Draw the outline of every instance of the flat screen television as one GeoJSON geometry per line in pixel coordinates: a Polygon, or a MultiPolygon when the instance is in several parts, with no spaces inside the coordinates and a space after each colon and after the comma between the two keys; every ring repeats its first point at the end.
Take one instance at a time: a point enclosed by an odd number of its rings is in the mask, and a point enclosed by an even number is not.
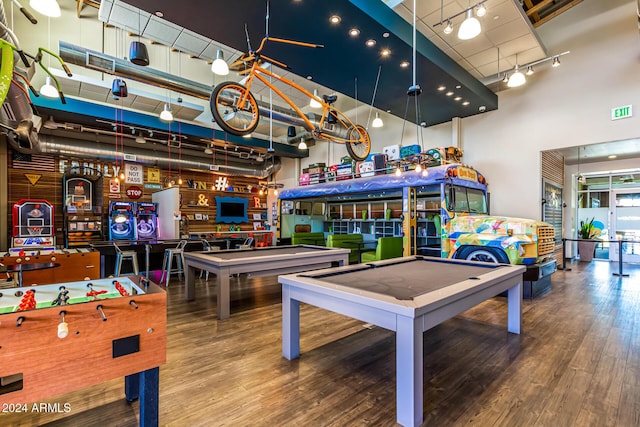
{"type": "Polygon", "coordinates": [[[216,196],[216,222],[221,223],[244,223],[248,222],[248,213],[247,209],[248,205],[248,199],[237,197],[232,197],[224,196],[226,197],[216,196]]]}

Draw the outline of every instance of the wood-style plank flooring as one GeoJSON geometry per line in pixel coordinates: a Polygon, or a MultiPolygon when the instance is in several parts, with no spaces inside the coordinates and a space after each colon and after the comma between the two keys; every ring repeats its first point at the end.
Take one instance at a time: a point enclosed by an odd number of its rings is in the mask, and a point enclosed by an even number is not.
{"type": "MultiPolygon", "coordinates": [[[[532,301],[524,300],[522,334],[518,336],[506,333],[506,299],[497,297],[424,333],[424,412],[425,426],[640,426],[640,266],[625,265],[626,279],[612,276],[618,265],[598,260],[588,264],[572,263],[570,271],[558,271],[553,277],[552,290],[532,301]]],[[[301,359],[287,362],[281,355],[281,291],[275,278],[240,279],[232,287],[231,319],[217,321],[215,287],[202,280],[197,285],[197,301],[184,303],[182,286],[174,281],[168,291],[168,362],[160,371],[160,426],[395,426],[395,334],[304,304],[301,311],[301,359]]],[[[0,414],[1,426],[137,426],[138,405],[124,400],[122,380],[116,380],[54,398],[47,402],[71,403],[71,413],[0,414]]],[[[51,372],[51,381],[65,381],[51,372]]]]}

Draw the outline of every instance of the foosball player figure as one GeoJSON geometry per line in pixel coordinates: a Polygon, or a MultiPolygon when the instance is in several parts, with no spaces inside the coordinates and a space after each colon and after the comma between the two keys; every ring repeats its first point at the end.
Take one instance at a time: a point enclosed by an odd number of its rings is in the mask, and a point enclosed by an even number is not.
{"type": "Polygon", "coordinates": [[[90,290],[90,291],[86,293],[86,296],[89,297],[96,297],[99,295],[107,293],[107,290],[101,290],[97,291],[93,289],[93,285],[91,282],[86,285],[90,290]]]}
{"type": "Polygon", "coordinates": [[[19,305],[17,311],[22,311],[31,310],[36,308],[35,294],[35,290],[31,289],[25,292],[19,305]]]}
{"type": "Polygon", "coordinates": [[[69,292],[66,288],[65,286],[60,286],[59,291],[60,291],[57,296],[57,297],[54,301],[53,300],[51,305],[56,305],[60,306],[62,305],[66,305],[69,299],[69,292]]]}
{"type": "Polygon", "coordinates": [[[130,295],[128,291],[122,286],[119,281],[115,280],[112,283],[118,291],[119,292],[121,296],[128,296],[130,295]]]}

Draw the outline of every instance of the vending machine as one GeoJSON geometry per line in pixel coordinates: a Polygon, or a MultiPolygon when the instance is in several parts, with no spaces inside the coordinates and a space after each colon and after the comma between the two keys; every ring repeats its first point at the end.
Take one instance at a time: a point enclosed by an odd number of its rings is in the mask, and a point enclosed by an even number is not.
{"type": "Polygon", "coordinates": [[[137,234],[139,239],[147,239],[154,240],[158,238],[158,220],[157,216],[158,208],[158,204],[149,202],[137,202],[135,206],[137,229],[137,234]]]}
{"type": "Polygon", "coordinates": [[[36,249],[55,248],[54,215],[54,206],[45,200],[22,199],[13,204],[12,217],[12,247],[17,248],[32,248],[36,249]]]}
{"type": "Polygon", "coordinates": [[[137,232],[136,221],[133,202],[111,201],[109,205],[109,240],[137,240],[137,232]]]}

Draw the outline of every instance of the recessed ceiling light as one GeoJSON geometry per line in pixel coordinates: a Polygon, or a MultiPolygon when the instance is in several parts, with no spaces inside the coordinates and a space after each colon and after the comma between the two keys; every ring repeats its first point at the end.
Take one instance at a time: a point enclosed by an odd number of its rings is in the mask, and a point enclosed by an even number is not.
{"type": "Polygon", "coordinates": [[[456,85],[455,87],[456,89],[460,89],[461,87],[461,85],[456,85]]]}
{"type": "Polygon", "coordinates": [[[330,23],[335,24],[339,24],[341,21],[341,17],[337,15],[332,15],[329,19],[330,23]]]}
{"type": "Polygon", "coordinates": [[[349,35],[352,37],[356,37],[360,34],[360,30],[356,28],[353,28],[349,30],[349,35]]]}
{"type": "Polygon", "coordinates": [[[609,159],[613,159],[617,158],[617,155],[609,155],[608,157],[609,159]]]}
{"type": "Polygon", "coordinates": [[[164,17],[164,13],[161,11],[156,11],[154,14],[158,17],[162,18],[164,17]]]}
{"type": "Polygon", "coordinates": [[[309,80],[312,80],[312,76],[310,75],[309,74],[306,78],[309,80]]]}
{"type": "Polygon", "coordinates": [[[494,21],[495,20],[497,20],[501,17],[498,15],[497,15],[493,16],[494,21]]]}
{"type": "Polygon", "coordinates": [[[380,53],[381,55],[387,57],[385,56],[389,56],[391,53],[390,49],[385,48],[380,51],[380,53]]]}
{"type": "Polygon", "coordinates": [[[385,38],[387,38],[391,35],[390,34],[389,32],[385,32],[381,35],[385,38]]]}
{"type": "Polygon", "coordinates": [[[436,89],[439,91],[444,91],[446,88],[446,86],[442,85],[441,85],[436,89]]]}
{"type": "Polygon", "coordinates": [[[467,106],[471,103],[469,101],[465,101],[463,102],[462,103],[463,106],[467,106]]]}
{"type": "Polygon", "coordinates": [[[365,42],[366,46],[371,47],[375,46],[376,45],[376,41],[374,39],[370,39],[365,42]]]}
{"type": "Polygon", "coordinates": [[[462,98],[459,96],[458,96],[453,99],[456,101],[460,101],[462,98]]]}
{"type": "Polygon", "coordinates": [[[400,67],[405,68],[409,67],[410,63],[407,61],[403,61],[400,63],[400,67]]]}
{"type": "Polygon", "coordinates": [[[446,96],[452,96],[453,94],[453,92],[452,91],[448,91],[446,94],[446,96]]]}
{"type": "Polygon", "coordinates": [[[392,113],[390,112],[393,110],[389,109],[385,111],[388,113],[392,113]]]}

